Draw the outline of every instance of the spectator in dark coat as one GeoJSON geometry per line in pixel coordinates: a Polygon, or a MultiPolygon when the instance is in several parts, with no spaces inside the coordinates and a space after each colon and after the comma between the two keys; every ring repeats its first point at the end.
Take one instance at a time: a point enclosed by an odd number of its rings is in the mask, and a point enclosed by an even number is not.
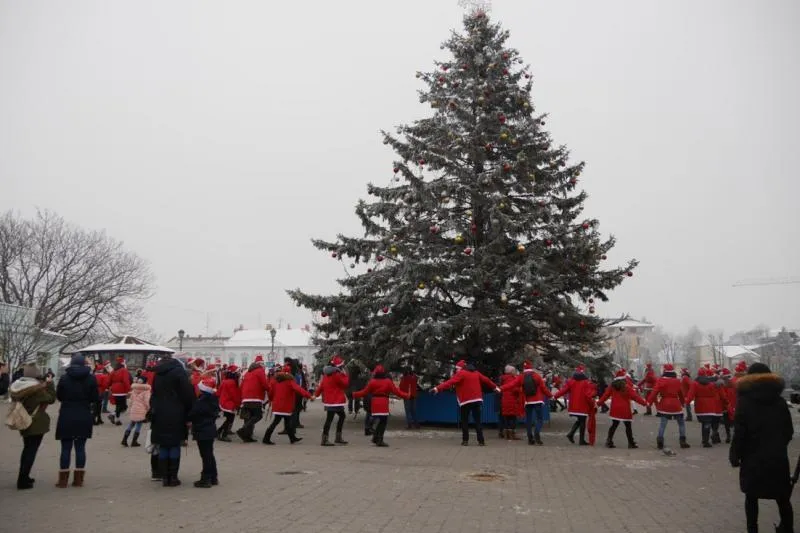
{"type": "Polygon", "coordinates": [[[216,420],[220,412],[219,402],[215,390],[216,382],[215,378],[207,378],[198,384],[200,394],[189,415],[192,426],[192,435],[198,446],[202,461],[203,468],[200,480],[194,483],[195,488],[208,488],[218,484],[218,477],[217,466],[213,449],[214,441],[217,437],[216,420]]]}
{"type": "Polygon", "coordinates": [[[10,384],[10,376],[8,372],[8,366],[4,363],[0,363],[0,398],[6,397],[10,384]]]}
{"type": "Polygon", "coordinates": [[[50,418],[46,411],[47,406],[56,402],[56,394],[54,385],[51,379],[44,378],[38,368],[34,365],[25,365],[22,369],[24,374],[12,383],[9,389],[11,400],[20,402],[32,418],[32,423],[27,429],[19,431],[23,441],[23,448],[20,460],[20,465],[17,484],[19,490],[31,489],[34,485],[34,479],[30,475],[38,450],[44,436],[50,429],[50,418]]]}
{"type": "Polygon", "coordinates": [[[155,368],[155,376],[150,401],[151,423],[151,442],[159,446],[159,468],[162,474],[162,485],[172,487],[180,485],[179,476],[181,446],[188,438],[187,424],[189,420],[188,416],[195,401],[195,393],[183,364],[178,360],[168,356],[162,359],[155,368]]]}
{"type": "Polygon", "coordinates": [[[779,508],[781,523],[780,532],[793,533],[793,512],[789,497],[791,492],[790,469],[787,447],[793,435],[793,425],[788,407],[781,394],[785,386],[783,379],[774,373],[763,363],[754,363],[749,369],[747,375],[737,380],[737,404],[734,422],[734,435],[729,454],[731,466],[740,467],[740,487],[745,496],[745,507],[748,533],[758,532],[758,499],[776,499],[779,508]]]}
{"type": "Polygon", "coordinates": [[[66,488],[68,484],[72,451],[75,450],[75,468],[73,486],[82,487],[84,483],[86,459],[86,440],[92,438],[93,422],[92,405],[99,400],[99,396],[96,379],[82,355],[73,355],[70,364],[59,381],[56,390],[56,396],[60,404],[59,414],[57,422],[55,438],[61,441],[60,467],[57,487],[66,488]]]}

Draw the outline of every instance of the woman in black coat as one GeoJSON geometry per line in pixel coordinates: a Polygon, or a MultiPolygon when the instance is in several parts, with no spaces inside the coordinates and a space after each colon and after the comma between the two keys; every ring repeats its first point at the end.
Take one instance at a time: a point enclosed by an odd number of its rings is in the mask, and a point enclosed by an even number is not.
{"type": "Polygon", "coordinates": [[[74,355],[71,359],[70,364],[57,384],[56,397],[60,404],[55,436],[61,443],[60,467],[57,487],[66,488],[68,484],[72,451],[75,450],[75,466],[73,486],[79,487],[83,485],[85,475],[86,455],[85,447],[87,439],[92,437],[93,424],[92,405],[99,400],[99,396],[96,379],[91,371],[82,355],[74,355]]]}
{"type": "Polygon", "coordinates": [[[782,532],[793,533],[793,512],[789,497],[791,492],[790,468],[787,447],[793,435],[793,425],[788,407],[781,395],[785,385],[781,377],[770,372],[766,364],[754,363],[749,369],[747,375],[736,380],[737,400],[734,422],[734,434],[730,449],[730,462],[733,467],[740,467],[740,487],[745,496],[745,507],[748,533],[758,532],[758,499],[771,499],[777,501],[780,513],[782,532]]]}
{"type": "Polygon", "coordinates": [[[186,369],[181,362],[170,357],[164,357],[153,370],[155,374],[150,402],[151,422],[151,442],[159,447],[159,466],[164,486],[179,486],[180,482],[177,476],[179,471],[181,446],[188,438],[187,424],[189,420],[188,416],[195,401],[194,389],[189,380],[186,369]]]}

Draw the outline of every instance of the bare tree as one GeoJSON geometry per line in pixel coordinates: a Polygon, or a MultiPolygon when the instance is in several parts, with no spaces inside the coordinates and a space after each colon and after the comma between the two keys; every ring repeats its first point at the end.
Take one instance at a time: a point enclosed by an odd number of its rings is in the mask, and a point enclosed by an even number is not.
{"type": "Polygon", "coordinates": [[[726,361],[725,360],[724,335],[721,331],[714,333],[708,333],[707,338],[711,352],[714,365],[725,366],[726,361]]]}
{"type": "Polygon", "coordinates": [[[674,365],[678,360],[679,357],[683,350],[679,342],[671,335],[664,335],[662,338],[662,352],[667,362],[674,365]]]}
{"type": "Polygon", "coordinates": [[[12,370],[16,369],[22,364],[31,360],[33,356],[45,350],[51,342],[44,332],[34,326],[35,310],[8,304],[0,304],[0,361],[7,363],[12,370]]]}
{"type": "Polygon", "coordinates": [[[0,217],[0,301],[35,309],[34,326],[66,335],[71,343],[77,343],[108,335],[118,325],[127,323],[142,316],[142,302],[152,294],[153,278],[148,265],[143,259],[123,248],[122,242],[110,238],[103,232],[86,230],[67,223],[61,216],[49,211],[41,211],[31,219],[25,219],[10,211],[0,217]]]}

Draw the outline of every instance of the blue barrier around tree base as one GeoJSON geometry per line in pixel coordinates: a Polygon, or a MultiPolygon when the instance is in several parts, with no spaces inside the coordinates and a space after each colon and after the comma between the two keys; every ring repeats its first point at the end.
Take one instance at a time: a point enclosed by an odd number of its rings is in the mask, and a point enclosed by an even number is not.
{"type": "MultiPolygon", "coordinates": [[[[425,392],[420,392],[417,401],[417,418],[420,423],[429,424],[456,425],[460,423],[460,412],[455,392],[450,391],[444,391],[435,395],[425,392]]],[[[498,424],[499,413],[496,404],[499,400],[499,395],[491,392],[483,395],[483,402],[481,416],[483,424],[498,424]]],[[[545,402],[543,411],[545,423],[550,421],[549,403],[545,402]]]]}

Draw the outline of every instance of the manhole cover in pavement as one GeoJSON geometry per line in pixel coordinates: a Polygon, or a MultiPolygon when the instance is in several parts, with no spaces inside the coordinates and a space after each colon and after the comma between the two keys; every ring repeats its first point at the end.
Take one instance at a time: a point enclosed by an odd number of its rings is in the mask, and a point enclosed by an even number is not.
{"type": "Polygon", "coordinates": [[[502,480],[506,477],[504,475],[493,472],[479,472],[475,473],[471,473],[466,476],[470,480],[483,482],[498,481],[502,480]]]}

